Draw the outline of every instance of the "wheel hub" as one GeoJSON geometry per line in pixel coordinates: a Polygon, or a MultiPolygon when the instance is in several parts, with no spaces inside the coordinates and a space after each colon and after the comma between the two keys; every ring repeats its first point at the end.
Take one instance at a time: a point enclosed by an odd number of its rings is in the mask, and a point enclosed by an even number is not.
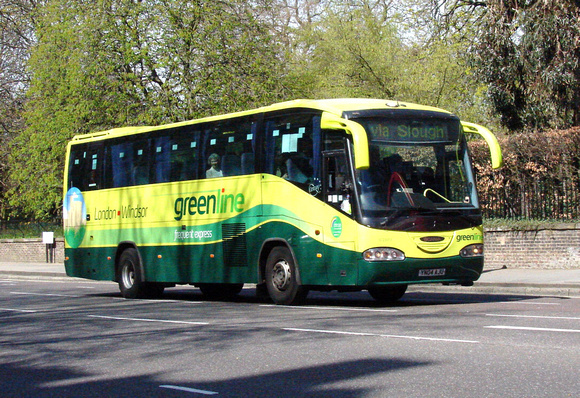
{"type": "Polygon", "coordinates": [[[122,275],[123,281],[124,286],[130,289],[133,285],[135,281],[135,274],[133,266],[130,263],[129,265],[124,266],[122,275]]]}
{"type": "Polygon", "coordinates": [[[281,291],[285,290],[290,285],[291,281],[291,269],[289,265],[286,261],[282,260],[276,263],[273,268],[272,278],[273,286],[277,288],[277,289],[281,291]]]}

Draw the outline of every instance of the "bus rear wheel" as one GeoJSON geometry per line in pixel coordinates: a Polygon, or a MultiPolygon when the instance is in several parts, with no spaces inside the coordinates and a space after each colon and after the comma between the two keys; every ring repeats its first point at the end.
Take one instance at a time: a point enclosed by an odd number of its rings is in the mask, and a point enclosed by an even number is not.
{"type": "Polygon", "coordinates": [[[265,272],[265,278],[267,290],[270,297],[275,304],[288,305],[298,304],[304,301],[309,291],[305,287],[298,285],[296,267],[291,253],[288,248],[280,246],[273,249],[270,253],[267,260],[265,272]]]}
{"type": "Polygon", "coordinates": [[[402,285],[380,286],[373,287],[369,287],[368,291],[371,296],[377,301],[384,304],[396,302],[398,300],[404,295],[407,289],[408,285],[404,284],[402,285]]]}
{"type": "Polygon", "coordinates": [[[143,298],[159,298],[163,293],[164,289],[164,285],[156,283],[142,282],[142,266],[136,249],[132,248],[128,248],[123,251],[120,258],[119,265],[118,278],[119,288],[123,297],[128,299],[143,298]]]}

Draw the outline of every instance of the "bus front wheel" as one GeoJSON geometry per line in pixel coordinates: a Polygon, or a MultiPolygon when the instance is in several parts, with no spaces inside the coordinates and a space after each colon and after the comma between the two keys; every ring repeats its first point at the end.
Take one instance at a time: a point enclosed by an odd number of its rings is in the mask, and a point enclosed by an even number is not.
{"type": "Polygon", "coordinates": [[[384,304],[396,302],[398,300],[404,295],[407,289],[407,285],[405,284],[403,285],[379,286],[373,287],[369,287],[368,290],[369,294],[377,301],[384,304]]]}
{"type": "Polygon", "coordinates": [[[288,248],[280,246],[273,249],[270,253],[267,260],[265,274],[266,286],[270,297],[275,304],[287,305],[298,304],[302,302],[306,298],[308,291],[305,287],[298,285],[296,267],[291,253],[288,248]]]}
{"type": "Polygon", "coordinates": [[[142,298],[156,298],[162,295],[165,287],[161,284],[142,282],[142,269],[140,259],[136,249],[132,248],[126,248],[120,256],[118,279],[119,286],[122,296],[129,299],[142,298]]]}

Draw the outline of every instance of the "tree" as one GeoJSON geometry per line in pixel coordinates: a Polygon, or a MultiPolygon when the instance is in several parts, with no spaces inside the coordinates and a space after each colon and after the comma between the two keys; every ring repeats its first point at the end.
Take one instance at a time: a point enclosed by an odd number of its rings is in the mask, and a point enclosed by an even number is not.
{"type": "Polygon", "coordinates": [[[24,94],[29,82],[29,76],[26,70],[26,63],[28,59],[29,50],[33,42],[33,24],[32,11],[35,6],[35,2],[31,0],[0,0],[0,7],[0,219],[6,219],[9,214],[6,194],[10,186],[8,179],[9,157],[9,145],[14,135],[22,129],[23,123],[21,116],[24,104],[24,94]]]}
{"type": "Polygon", "coordinates": [[[278,52],[270,41],[268,30],[254,16],[253,10],[244,1],[220,2],[205,0],[183,2],[175,0],[144,1],[130,0],[53,0],[38,8],[36,29],[37,41],[28,64],[32,76],[25,113],[26,128],[13,140],[11,148],[11,176],[14,186],[11,192],[11,204],[36,218],[53,217],[59,213],[62,194],[62,174],[65,144],[74,135],[127,125],[159,124],[262,105],[280,98],[278,52]]]}
{"type": "Polygon", "coordinates": [[[403,2],[372,0],[354,0],[346,3],[327,1],[324,8],[319,8],[316,17],[297,19],[286,30],[292,31],[292,26],[296,27],[292,34],[292,45],[287,46],[291,65],[287,85],[291,91],[300,96],[317,98],[334,97],[373,97],[415,102],[450,109],[476,122],[483,117],[480,85],[474,82],[472,71],[467,65],[462,48],[466,42],[461,35],[437,36],[434,22],[425,11],[428,5],[425,1],[409,0],[403,2]]]}
{"type": "Polygon", "coordinates": [[[495,111],[499,113],[503,124],[512,131],[524,129],[563,128],[580,124],[580,25],[578,21],[580,14],[580,3],[576,0],[545,0],[541,1],[519,0],[448,0],[432,1],[438,4],[436,11],[440,21],[446,21],[446,26],[457,26],[467,13],[478,22],[477,27],[479,33],[473,36],[471,47],[473,54],[472,64],[479,80],[488,87],[488,96],[495,111]]]}

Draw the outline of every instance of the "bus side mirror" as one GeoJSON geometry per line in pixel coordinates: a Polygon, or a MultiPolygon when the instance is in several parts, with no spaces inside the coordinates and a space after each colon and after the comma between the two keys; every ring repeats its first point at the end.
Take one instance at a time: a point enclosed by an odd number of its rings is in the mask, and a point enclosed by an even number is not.
{"type": "Polygon", "coordinates": [[[321,118],[321,129],[340,130],[344,130],[353,137],[355,168],[358,169],[369,169],[369,155],[367,134],[363,126],[353,121],[347,120],[328,112],[323,112],[321,118]]]}
{"type": "Polygon", "coordinates": [[[500,146],[497,139],[493,133],[488,129],[480,125],[475,124],[461,121],[461,123],[465,132],[473,133],[478,134],[485,140],[489,147],[491,156],[492,166],[495,169],[499,168],[503,166],[503,158],[500,146]]]}

